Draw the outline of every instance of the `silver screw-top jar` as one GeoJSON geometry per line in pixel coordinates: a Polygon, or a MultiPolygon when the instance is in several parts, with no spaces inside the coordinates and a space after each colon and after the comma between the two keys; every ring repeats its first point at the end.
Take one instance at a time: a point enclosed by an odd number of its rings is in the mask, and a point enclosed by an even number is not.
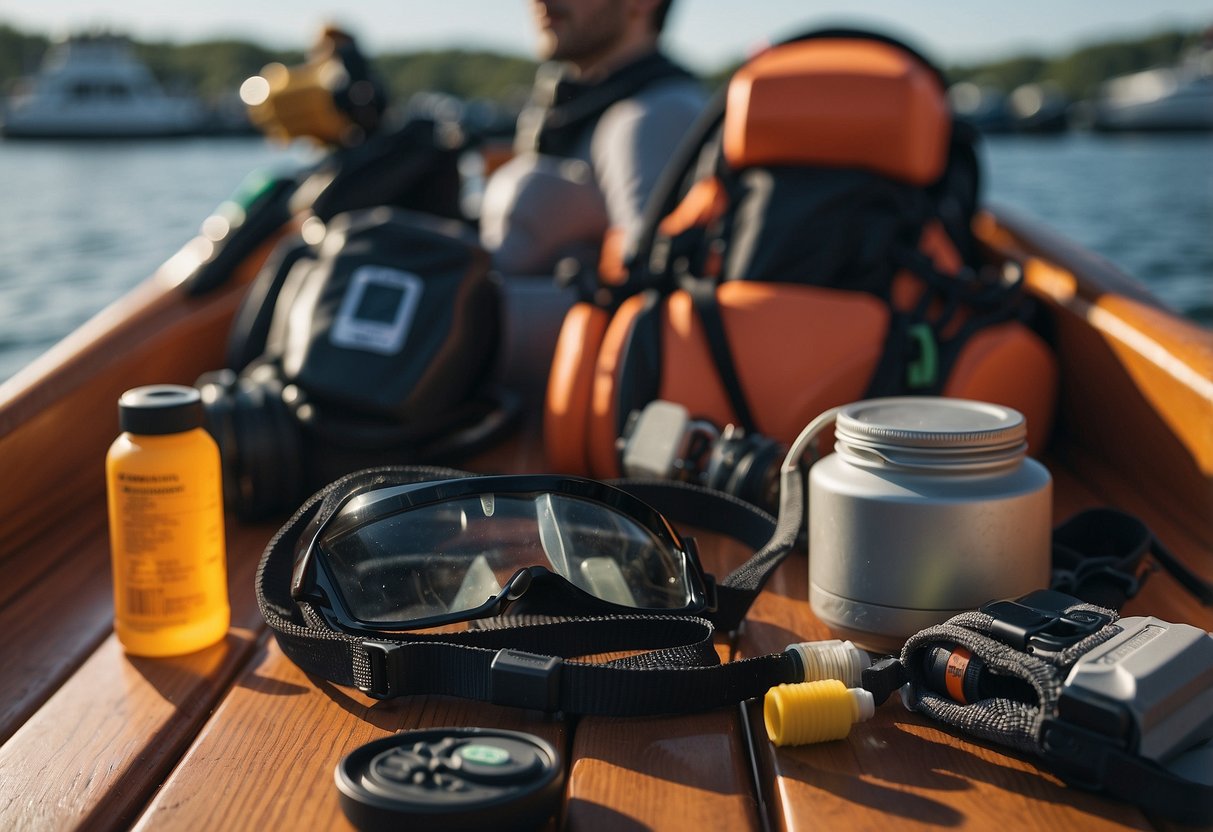
{"type": "Polygon", "coordinates": [[[873,650],[895,650],[912,633],[993,599],[1011,598],[1048,586],[1050,576],[1051,480],[1045,467],[1026,456],[1026,423],[1021,413],[1007,407],[975,401],[919,397],[897,397],[862,401],[839,408],[835,425],[835,452],[814,465],[809,476],[810,603],[815,614],[838,635],[873,650]]]}

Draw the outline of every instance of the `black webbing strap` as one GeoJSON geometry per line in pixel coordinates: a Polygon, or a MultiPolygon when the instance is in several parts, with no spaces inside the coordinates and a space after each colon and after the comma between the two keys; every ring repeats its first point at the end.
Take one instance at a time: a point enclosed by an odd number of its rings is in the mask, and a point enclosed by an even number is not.
{"type": "Polygon", "coordinates": [[[800,680],[798,661],[784,653],[720,665],[712,640],[713,626],[704,619],[649,616],[606,616],[594,618],[557,619],[430,636],[412,633],[400,640],[366,640],[347,635],[323,653],[282,631],[275,631],[284,653],[304,670],[342,684],[353,685],[377,699],[407,695],[448,695],[511,706],[566,713],[631,716],[706,711],[762,695],[773,685],[800,680]],[[649,651],[610,662],[575,661],[571,657],[615,650],[649,651]]]}
{"type": "Polygon", "coordinates": [[[759,433],[737,371],[728,339],[716,294],[716,283],[709,280],[689,278],[681,282],[681,287],[690,296],[694,308],[704,327],[706,338],[712,358],[733,410],[742,428],[749,434],[759,433]]]}
{"type": "Polygon", "coordinates": [[[1213,586],[1190,569],[1171,553],[1139,518],[1117,509],[1102,507],[1078,512],[1053,530],[1052,562],[1053,568],[1051,588],[1100,606],[1119,610],[1126,600],[1135,596],[1150,569],[1145,557],[1149,554],[1204,605],[1213,605],[1213,586]]]}
{"type": "MultiPolygon", "coordinates": [[[[1112,745],[1106,738],[1058,720],[1048,720],[1043,727],[1041,740],[1042,756],[1062,779],[1075,786],[1105,793],[1118,799],[1129,801],[1151,814],[1186,824],[1204,826],[1213,823],[1213,785],[1188,779],[1149,760],[1112,745]]],[[[1204,754],[1206,765],[1213,756],[1213,750],[1199,750],[1188,753],[1204,754]]]]}
{"type": "Polygon", "coordinates": [[[717,606],[709,617],[716,626],[727,631],[735,630],[741,624],[755,598],[775,568],[791,551],[795,545],[805,510],[803,488],[800,476],[782,478],[780,494],[780,514],[777,521],[760,509],[731,495],[683,482],[658,482],[650,480],[620,480],[613,483],[650,504],[669,519],[741,541],[755,554],[716,585],[717,606]]]}
{"type": "MultiPolygon", "coordinates": [[[[399,638],[370,639],[332,630],[308,603],[296,603],[289,594],[296,544],[314,517],[335,509],[351,486],[366,488],[394,482],[436,479],[463,474],[445,469],[386,469],[351,474],[310,499],[271,540],[256,573],[259,608],[285,654],[306,672],[384,698],[414,694],[450,695],[507,705],[570,713],[629,716],[709,710],[761,695],[773,685],[800,680],[798,661],[783,653],[721,665],[712,639],[716,628],[707,618],[639,614],[577,618],[501,618],[479,628],[457,633],[402,633],[399,638]],[[627,651],[638,653],[609,662],[573,661],[572,657],[627,651]]],[[[680,522],[737,538],[757,550],[767,542],[776,524],[770,516],[748,503],[688,483],[616,482],[680,522]]],[[[755,594],[725,592],[732,620],[739,623],[755,594]]]]}

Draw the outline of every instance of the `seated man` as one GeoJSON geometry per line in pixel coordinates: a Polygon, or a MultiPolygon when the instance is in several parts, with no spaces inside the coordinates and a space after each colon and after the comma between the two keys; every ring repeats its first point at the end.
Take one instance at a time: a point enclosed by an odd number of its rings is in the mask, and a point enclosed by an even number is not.
{"type": "Polygon", "coordinates": [[[640,222],[645,201],[664,166],[706,100],[697,80],[658,51],[658,39],[672,0],[530,0],[540,31],[540,55],[547,62],[538,70],[531,101],[519,117],[514,158],[495,173],[487,185],[482,207],[481,235],[499,270],[506,274],[551,274],[562,260],[573,257],[580,266],[596,270],[604,239],[615,257],[627,249],[640,222]]]}

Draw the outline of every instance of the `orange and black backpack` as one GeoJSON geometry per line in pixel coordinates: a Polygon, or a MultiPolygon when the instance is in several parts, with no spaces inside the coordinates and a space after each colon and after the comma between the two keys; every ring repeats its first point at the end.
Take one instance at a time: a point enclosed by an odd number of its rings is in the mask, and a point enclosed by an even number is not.
{"type": "Polygon", "coordinates": [[[1042,339],[1021,320],[1025,306],[1015,270],[981,263],[969,228],[978,196],[978,169],[972,134],[950,117],[942,74],[918,53],[897,41],[864,32],[829,29],[771,47],[742,66],[695,126],[652,195],[628,269],[587,286],[563,322],[549,378],[543,430],[549,465],[559,470],[601,477],[620,475],[618,443],[630,415],[657,399],[672,401],[719,427],[729,423],[786,444],[815,416],[833,406],[880,395],[937,394],[1003,403],[1026,414],[1032,450],[1041,450],[1051,422],[1057,373],[1054,357],[1042,339]]]}

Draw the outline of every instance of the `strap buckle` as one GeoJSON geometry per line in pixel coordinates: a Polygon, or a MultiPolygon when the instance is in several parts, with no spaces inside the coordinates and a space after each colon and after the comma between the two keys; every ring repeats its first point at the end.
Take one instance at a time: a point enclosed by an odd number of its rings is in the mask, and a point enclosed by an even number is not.
{"type": "Polygon", "coordinates": [[[358,689],[372,698],[383,700],[392,698],[402,693],[397,682],[402,676],[404,663],[400,644],[366,640],[362,642],[366,657],[369,674],[369,681],[368,685],[358,684],[358,689]]]}
{"type": "Polygon", "coordinates": [[[1056,653],[1065,650],[1109,624],[1112,620],[1109,616],[1087,609],[1071,609],[1067,603],[1076,600],[1054,590],[1040,590],[1016,601],[1006,600],[995,601],[982,605],[980,611],[992,616],[988,634],[1020,651],[1056,653]]]}
{"type": "Polygon", "coordinates": [[[491,677],[490,696],[494,704],[542,710],[548,712],[559,710],[561,670],[564,662],[561,657],[540,655],[518,650],[502,649],[495,654],[490,666],[491,677]]]}

